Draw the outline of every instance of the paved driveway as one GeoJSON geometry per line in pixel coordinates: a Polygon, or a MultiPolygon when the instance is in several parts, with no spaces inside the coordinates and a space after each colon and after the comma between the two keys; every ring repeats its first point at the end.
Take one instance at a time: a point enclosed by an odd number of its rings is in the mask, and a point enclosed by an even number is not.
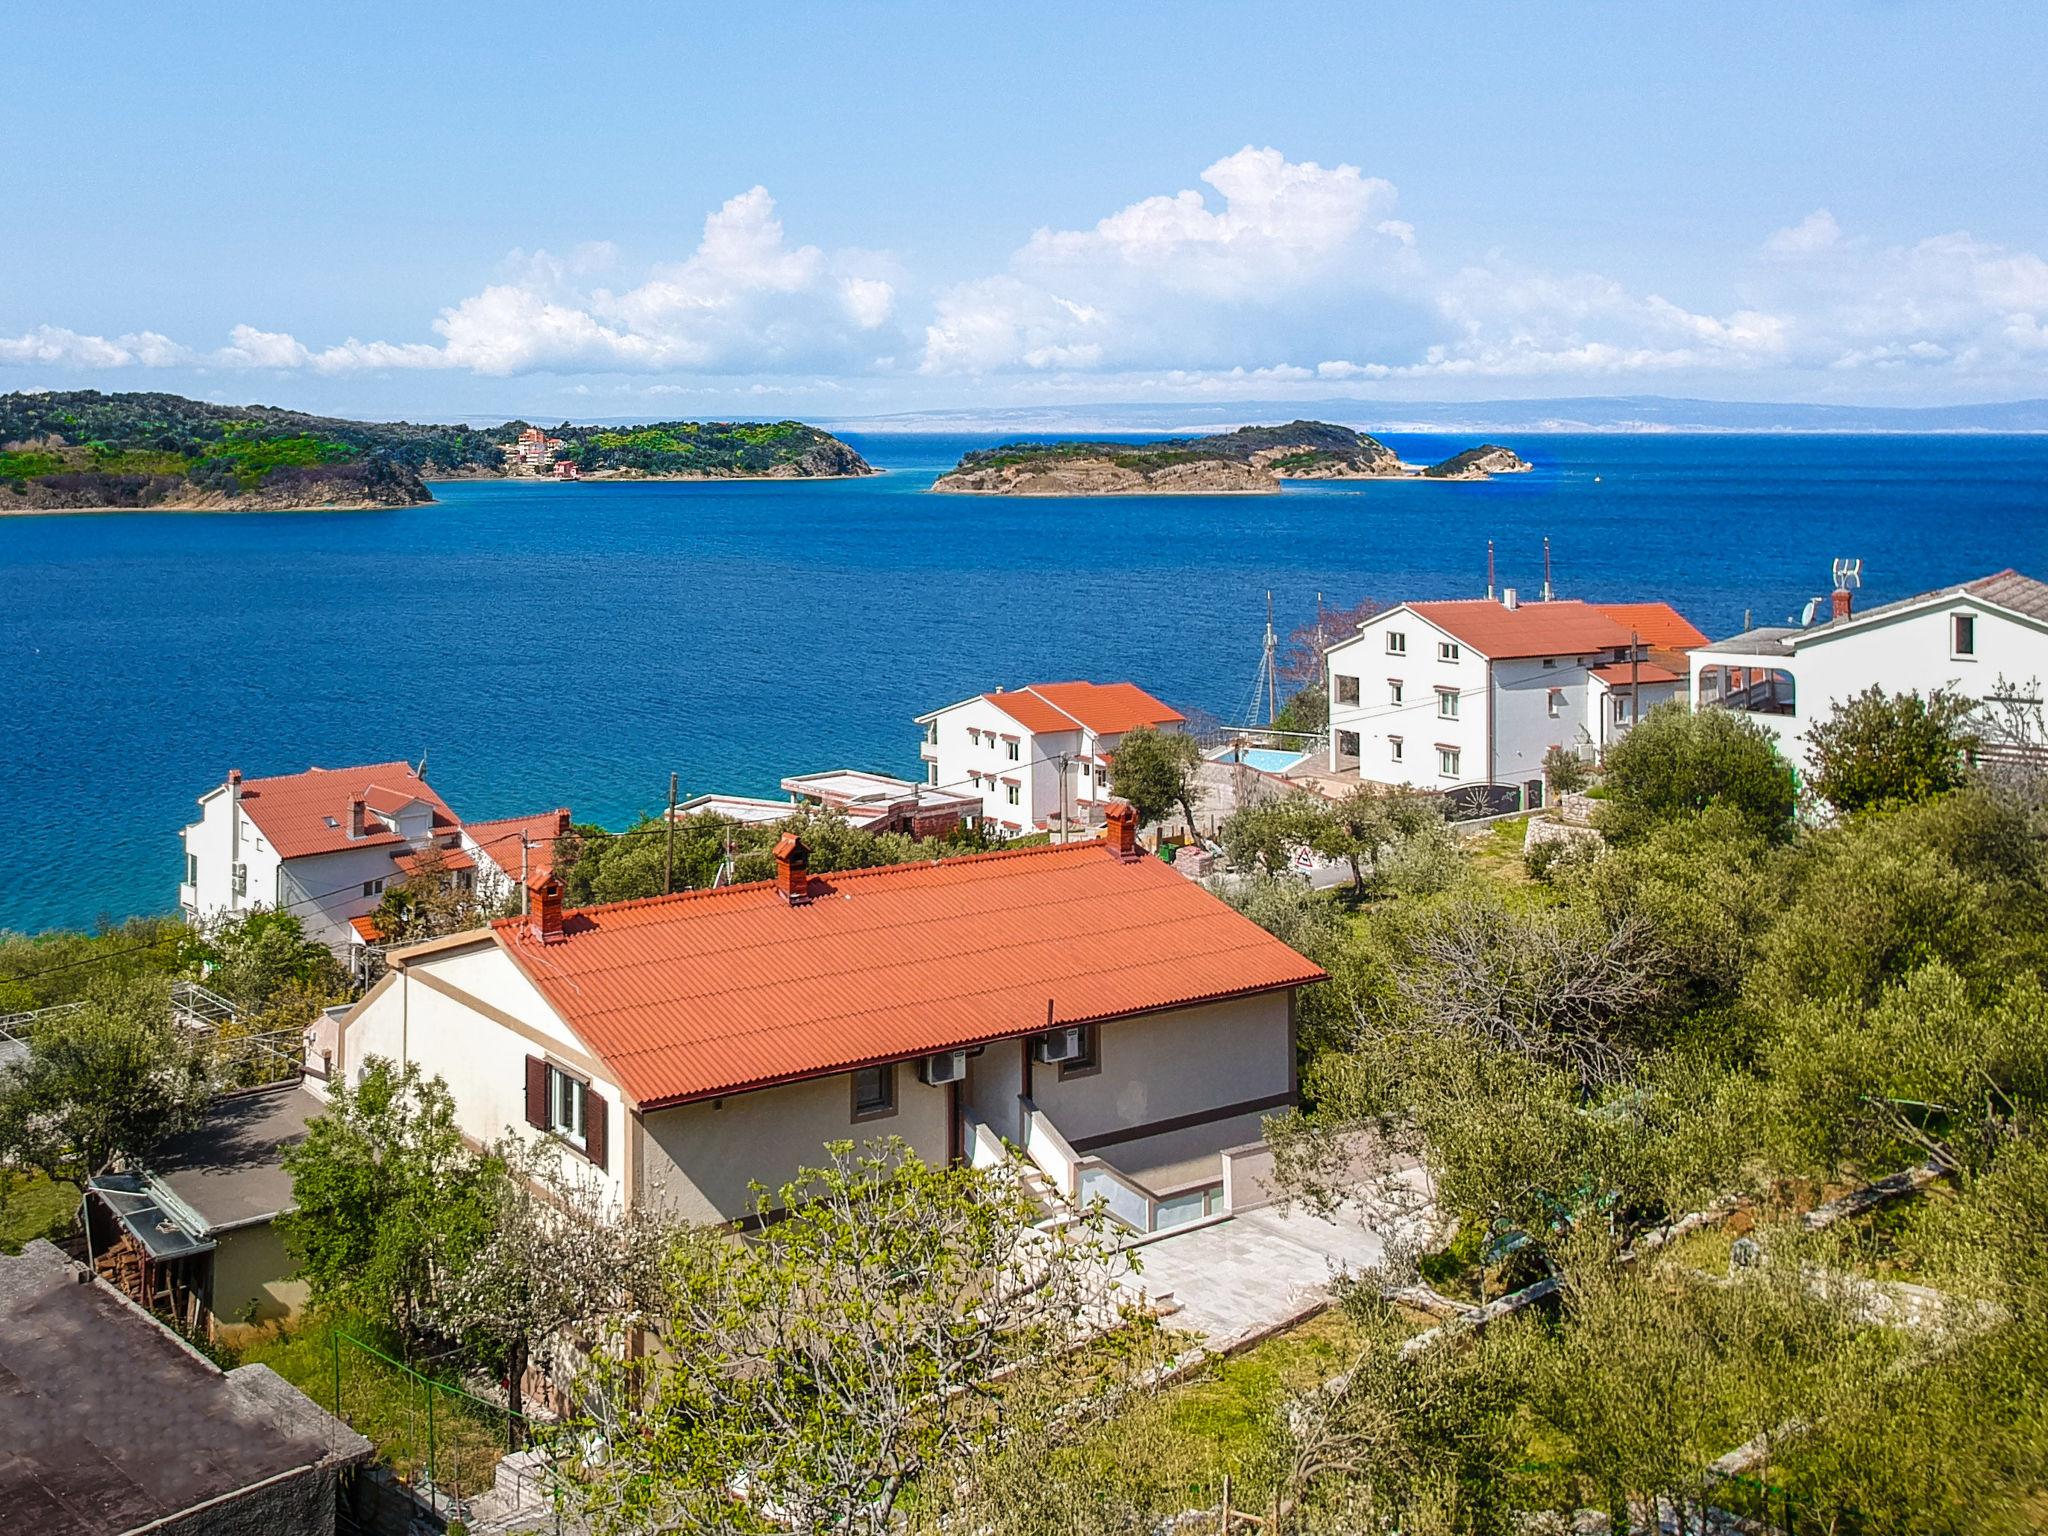
{"type": "Polygon", "coordinates": [[[1341,1269],[1359,1270],[1379,1263],[1386,1249],[1381,1235],[1366,1228],[1358,1208],[1345,1208],[1329,1220],[1302,1209],[1269,1208],[1236,1215],[1218,1224],[1160,1238],[1136,1250],[1143,1271],[1127,1283],[1156,1298],[1170,1291],[1182,1309],[1164,1320],[1166,1327],[1202,1333],[1211,1349],[1223,1347],[1239,1337],[1273,1328],[1327,1293],[1328,1282],[1341,1269]]]}

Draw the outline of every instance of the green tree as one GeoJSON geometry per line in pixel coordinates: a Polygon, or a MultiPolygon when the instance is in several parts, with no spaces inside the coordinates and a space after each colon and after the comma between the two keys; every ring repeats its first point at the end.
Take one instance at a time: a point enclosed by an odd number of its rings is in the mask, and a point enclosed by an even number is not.
{"type": "Polygon", "coordinates": [[[1977,707],[1972,700],[1937,689],[1925,695],[1912,691],[1889,695],[1876,684],[1835,706],[1827,718],[1816,722],[1805,735],[1811,764],[1809,788],[1836,810],[1848,815],[1876,807],[1916,803],[1950,792],[1965,783],[1970,755],[1980,743],[1973,722],[1977,707]]]}
{"type": "Polygon", "coordinates": [[[417,1330],[447,1277],[458,1272],[489,1234],[503,1161],[469,1148],[456,1122],[453,1100],[441,1078],[424,1079],[413,1062],[401,1070],[383,1058],[370,1057],[356,1086],[336,1083],[327,1111],[309,1123],[306,1139],[285,1154],[284,1167],[292,1175],[294,1210],[279,1222],[286,1242],[317,1302],[360,1309],[410,1335],[417,1330]]]}
{"type": "Polygon", "coordinates": [[[347,977],[327,946],[307,936],[297,915],[270,910],[257,910],[224,917],[193,936],[185,951],[186,962],[200,966],[207,985],[250,1013],[264,1013],[285,998],[310,998],[326,1003],[346,995],[347,977]]]}
{"type": "Polygon", "coordinates": [[[1204,794],[1200,780],[1201,750],[1194,738],[1181,732],[1163,732],[1144,724],[1122,735],[1115,750],[1111,773],[1111,787],[1115,795],[1130,802],[1138,814],[1141,825],[1158,823],[1177,807],[1192,829],[1195,809],[1204,794]]]}
{"type": "Polygon", "coordinates": [[[1633,730],[1608,753],[1604,782],[1609,795],[1601,826],[1618,842],[1644,835],[1656,822],[1722,805],[1731,808],[1760,833],[1777,838],[1788,834],[1797,799],[1792,769],[1779,754],[1769,729],[1738,713],[1717,708],[1691,713],[1682,702],[1674,700],[1650,710],[1633,730]]]}
{"type": "Polygon", "coordinates": [[[845,1142],[779,1192],[757,1191],[758,1236],[740,1243],[724,1228],[685,1232],[676,1243],[649,1318],[663,1351],[634,1360],[600,1350],[588,1393],[607,1454],[570,1488],[582,1515],[596,1531],[759,1531],[767,1519],[799,1530],[878,1534],[893,1528],[912,1481],[921,1511],[938,1514],[1013,1429],[1042,1432],[1050,1405],[1021,1387],[1063,1357],[1084,1320],[1115,1321],[1108,1281],[1113,1248],[1098,1216],[1085,1216],[1051,1242],[1032,1227],[1033,1205],[1012,1172],[926,1166],[897,1141],[856,1150],[845,1142]]]}
{"type": "Polygon", "coordinates": [[[172,1020],[166,981],[145,979],[104,983],[73,1010],[44,1021],[29,1038],[27,1053],[0,1070],[0,1163],[12,1162],[80,1187],[118,1158],[141,1159],[168,1137],[195,1125],[212,1097],[200,1044],[172,1020]]]}
{"type": "Polygon", "coordinates": [[[1553,745],[1546,751],[1542,760],[1542,772],[1552,792],[1559,795],[1580,792],[1590,783],[1591,771],[1585,759],[1576,752],[1559,745],[1553,745]]]}

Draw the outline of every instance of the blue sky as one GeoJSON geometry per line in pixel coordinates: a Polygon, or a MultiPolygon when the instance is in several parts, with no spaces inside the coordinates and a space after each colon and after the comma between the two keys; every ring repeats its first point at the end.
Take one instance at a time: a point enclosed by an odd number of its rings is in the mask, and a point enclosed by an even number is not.
{"type": "Polygon", "coordinates": [[[1950,0],[1700,5],[1438,0],[1425,4],[302,6],[115,4],[39,17],[28,61],[0,95],[9,170],[0,253],[0,388],[152,388],[377,415],[855,415],[935,407],[1218,398],[1471,399],[1613,393],[1911,404],[2048,396],[2048,100],[2027,65],[2048,53],[2048,7],[1950,0]]]}

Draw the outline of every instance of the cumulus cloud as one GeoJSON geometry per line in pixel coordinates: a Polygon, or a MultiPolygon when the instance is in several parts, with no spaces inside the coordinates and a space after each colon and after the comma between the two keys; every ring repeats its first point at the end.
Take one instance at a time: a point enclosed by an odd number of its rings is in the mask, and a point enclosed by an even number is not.
{"type": "Polygon", "coordinates": [[[1891,245],[1868,238],[1824,208],[1757,238],[1711,298],[1624,282],[1597,269],[1539,269],[1498,253],[1478,262],[1441,260],[1425,231],[1396,215],[1396,188],[1354,165],[1291,160],[1277,148],[1248,146],[1206,166],[1196,187],[1142,196],[1082,227],[1025,232],[1001,269],[923,291],[892,256],[793,240],[769,191],[752,186],[705,215],[696,245],[678,258],[633,268],[609,242],[510,254],[492,279],[439,310],[426,339],[316,342],[250,322],[234,326],[222,346],[196,350],[153,330],[103,337],[48,324],[0,341],[0,365],[87,372],[130,368],[328,373],[445,369],[493,377],[538,373],[802,379],[813,393],[835,379],[883,379],[911,369],[948,382],[1005,377],[1026,390],[1139,388],[1181,393],[1467,378],[1552,385],[1630,377],[1673,382],[1743,372],[1783,382],[1920,374],[2037,391],[2048,356],[2048,260],[1958,231],[1891,245]]]}

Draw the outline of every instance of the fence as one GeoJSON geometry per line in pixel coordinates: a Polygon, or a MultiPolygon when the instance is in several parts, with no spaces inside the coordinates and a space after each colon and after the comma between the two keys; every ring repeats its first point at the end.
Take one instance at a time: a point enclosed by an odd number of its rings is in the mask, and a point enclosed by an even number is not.
{"type": "Polygon", "coordinates": [[[524,1417],[407,1365],[341,1330],[333,1331],[332,1402],[334,1415],[371,1440],[401,1482],[439,1515],[468,1519],[470,1501],[494,1487],[497,1467],[515,1438],[523,1443],[528,1435],[524,1417]]]}

